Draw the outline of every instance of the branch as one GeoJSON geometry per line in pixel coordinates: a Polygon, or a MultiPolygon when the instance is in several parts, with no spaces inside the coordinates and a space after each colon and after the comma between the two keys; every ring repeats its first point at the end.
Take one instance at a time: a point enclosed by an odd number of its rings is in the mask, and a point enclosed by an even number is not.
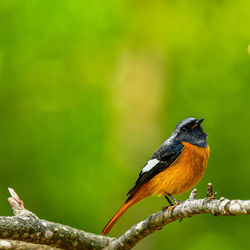
{"type": "MultiPolygon", "coordinates": [[[[11,196],[8,200],[13,210],[14,216],[10,217],[0,217],[0,238],[3,239],[8,239],[12,241],[5,241],[5,245],[15,240],[33,243],[47,245],[63,249],[130,249],[142,239],[157,230],[161,229],[166,225],[177,220],[184,218],[191,217],[198,214],[209,214],[227,216],[250,214],[250,200],[229,200],[223,197],[217,200],[212,189],[212,184],[208,184],[207,198],[203,199],[196,199],[198,190],[194,189],[191,193],[189,199],[180,204],[161,211],[150,216],[145,220],[135,225],[123,235],[118,238],[114,238],[92,234],[63,225],[39,219],[35,214],[25,209],[24,205],[13,189],[9,189],[11,196]]],[[[22,249],[36,249],[26,247],[22,249]]],[[[10,249],[10,248],[0,248],[2,249],[10,249]]],[[[0,247],[1,247],[1,240],[0,241],[0,247]]]]}
{"type": "Polygon", "coordinates": [[[0,249],[6,249],[11,250],[9,249],[18,250],[30,249],[35,250],[61,250],[58,248],[56,248],[49,246],[38,244],[30,243],[21,241],[13,240],[6,240],[0,239],[0,249]]]}
{"type": "Polygon", "coordinates": [[[177,206],[172,209],[166,209],[160,212],[153,214],[143,221],[135,225],[123,235],[115,241],[111,242],[110,246],[115,249],[130,249],[142,239],[157,230],[160,230],[166,225],[177,220],[181,220],[185,218],[191,217],[198,214],[206,214],[204,213],[212,214],[218,216],[220,215],[225,216],[243,215],[250,214],[250,200],[242,201],[244,200],[229,200],[223,197],[222,196],[219,200],[215,199],[216,193],[213,193],[212,186],[209,182],[208,187],[207,198],[203,199],[197,199],[197,189],[194,189],[191,193],[189,199],[177,206]]]}
{"type": "Polygon", "coordinates": [[[89,233],[56,223],[55,223],[40,219],[33,213],[24,208],[24,204],[18,196],[13,189],[9,188],[11,196],[8,200],[13,210],[14,216],[10,217],[4,216],[0,217],[0,239],[6,239],[22,241],[48,245],[59,248],[64,249],[102,249],[108,246],[115,238],[107,237],[102,236],[89,233]]]}

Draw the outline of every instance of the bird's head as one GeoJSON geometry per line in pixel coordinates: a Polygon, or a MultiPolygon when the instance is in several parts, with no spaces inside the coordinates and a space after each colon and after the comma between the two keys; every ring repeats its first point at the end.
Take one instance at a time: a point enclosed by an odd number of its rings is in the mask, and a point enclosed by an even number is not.
{"type": "Polygon", "coordinates": [[[207,145],[206,138],[207,140],[207,135],[203,130],[201,126],[201,122],[202,123],[204,119],[188,118],[179,123],[176,127],[172,135],[174,139],[174,140],[182,142],[187,142],[197,146],[206,147],[207,145]]]}

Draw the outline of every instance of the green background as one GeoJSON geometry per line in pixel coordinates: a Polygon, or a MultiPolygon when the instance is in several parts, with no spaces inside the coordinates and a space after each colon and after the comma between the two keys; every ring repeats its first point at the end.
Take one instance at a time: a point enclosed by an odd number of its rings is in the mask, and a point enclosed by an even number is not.
{"type": "MultiPolygon", "coordinates": [[[[234,199],[250,199],[249,185],[250,165],[250,131],[249,127],[250,69],[249,45],[250,41],[250,2],[246,0],[232,1],[183,1],[138,1],[26,0],[0,0],[0,159],[1,165],[0,200],[0,215],[12,214],[7,202],[8,192],[6,187],[13,187],[24,201],[27,208],[42,218],[76,227],[94,233],[99,233],[126,198],[125,194],[133,185],[141,169],[157,148],[170,134],[178,122],[187,117],[205,118],[203,125],[205,131],[209,134],[208,141],[211,148],[211,153],[206,174],[197,187],[200,199],[205,196],[207,183],[212,182],[219,196],[234,199]]],[[[162,230],[151,235],[138,244],[134,249],[185,249],[250,249],[249,233],[250,217],[218,217],[203,215],[170,224],[162,230]]],[[[162,208],[166,203],[164,198],[151,197],[130,208],[108,235],[119,236],[136,223],[162,208]]],[[[186,199],[189,194],[184,194],[178,199],[186,199]]]]}

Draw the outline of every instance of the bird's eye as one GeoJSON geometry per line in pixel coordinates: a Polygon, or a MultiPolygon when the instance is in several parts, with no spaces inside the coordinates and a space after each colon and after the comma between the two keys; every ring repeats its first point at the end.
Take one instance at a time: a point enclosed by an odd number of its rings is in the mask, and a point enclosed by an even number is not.
{"type": "Polygon", "coordinates": [[[185,133],[187,130],[187,128],[186,127],[182,127],[181,130],[181,132],[185,133]]]}

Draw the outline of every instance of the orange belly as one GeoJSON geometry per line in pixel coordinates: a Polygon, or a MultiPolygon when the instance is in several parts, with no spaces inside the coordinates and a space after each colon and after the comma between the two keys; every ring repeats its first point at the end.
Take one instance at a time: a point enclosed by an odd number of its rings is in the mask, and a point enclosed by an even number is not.
{"type": "Polygon", "coordinates": [[[165,170],[158,174],[147,183],[145,185],[146,193],[160,196],[164,195],[168,193],[172,195],[177,195],[188,191],[197,185],[200,180],[203,176],[205,172],[210,151],[209,146],[203,148],[190,144],[191,143],[182,142],[184,146],[182,153],[174,163],[165,170]]]}

